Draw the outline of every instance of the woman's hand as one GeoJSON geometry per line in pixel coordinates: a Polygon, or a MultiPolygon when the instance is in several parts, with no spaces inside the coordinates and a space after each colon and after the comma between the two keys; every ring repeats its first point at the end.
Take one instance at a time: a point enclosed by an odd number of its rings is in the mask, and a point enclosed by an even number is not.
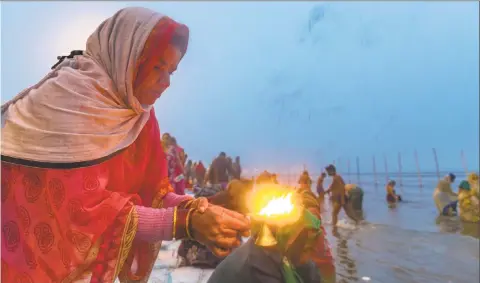
{"type": "Polygon", "coordinates": [[[241,244],[239,236],[249,236],[250,222],[246,217],[239,213],[214,205],[209,205],[203,213],[196,211],[192,212],[190,226],[194,239],[208,247],[217,257],[226,257],[232,250],[241,244]]]}
{"type": "Polygon", "coordinates": [[[195,209],[200,213],[204,213],[207,208],[209,204],[208,199],[204,197],[200,197],[195,199],[193,199],[188,208],[191,209],[195,209]]]}

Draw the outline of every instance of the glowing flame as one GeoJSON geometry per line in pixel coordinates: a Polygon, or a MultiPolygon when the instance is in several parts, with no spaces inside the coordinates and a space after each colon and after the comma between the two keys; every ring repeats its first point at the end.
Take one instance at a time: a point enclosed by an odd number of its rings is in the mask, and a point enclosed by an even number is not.
{"type": "Polygon", "coordinates": [[[292,201],[292,197],[293,193],[289,193],[285,195],[271,200],[270,200],[265,207],[261,209],[258,215],[263,216],[268,216],[266,217],[272,216],[283,215],[292,213],[294,209],[294,205],[292,201]]]}

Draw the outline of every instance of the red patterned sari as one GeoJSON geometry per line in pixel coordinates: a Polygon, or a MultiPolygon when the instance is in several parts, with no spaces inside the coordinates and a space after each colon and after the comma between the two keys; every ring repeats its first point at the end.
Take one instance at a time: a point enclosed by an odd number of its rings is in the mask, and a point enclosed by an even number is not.
{"type": "Polygon", "coordinates": [[[36,168],[2,162],[2,192],[1,196],[2,228],[2,282],[28,283],[41,282],[74,282],[83,280],[93,282],[113,282],[118,275],[124,282],[128,278],[137,280],[149,275],[159,250],[161,243],[154,245],[139,242],[132,243],[136,233],[137,219],[134,204],[152,207],[161,207],[163,198],[167,192],[172,191],[168,181],[166,158],[161,146],[159,128],[153,109],[150,118],[136,141],[120,153],[106,161],[90,167],[74,169],[48,169],[36,168]],[[139,254],[139,269],[136,275],[129,273],[134,253],[139,254]]]}

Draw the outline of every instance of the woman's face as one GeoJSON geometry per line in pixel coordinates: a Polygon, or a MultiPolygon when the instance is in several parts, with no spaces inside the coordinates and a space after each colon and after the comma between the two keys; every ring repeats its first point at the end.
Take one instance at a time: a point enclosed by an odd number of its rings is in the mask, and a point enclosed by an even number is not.
{"type": "Polygon", "coordinates": [[[166,134],[163,134],[162,137],[162,142],[166,145],[168,145],[170,141],[170,137],[171,139],[170,135],[166,134]]]}
{"type": "Polygon", "coordinates": [[[170,77],[176,70],[182,56],[181,52],[176,47],[169,45],[159,61],[155,63],[153,68],[147,75],[140,85],[136,86],[135,93],[138,100],[142,105],[152,105],[170,85],[170,77]]]}

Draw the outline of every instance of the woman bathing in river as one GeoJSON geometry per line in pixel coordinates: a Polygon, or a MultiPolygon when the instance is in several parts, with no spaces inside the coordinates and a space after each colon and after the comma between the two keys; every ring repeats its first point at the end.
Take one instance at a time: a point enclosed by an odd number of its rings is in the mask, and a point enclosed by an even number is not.
{"type": "Polygon", "coordinates": [[[401,202],[402,201],[402,197],[396,193],[395,187],[396,185],[396,181],[392,180],[391,180],[387,183],[386,188],[386,200],[389,205],[390,206],[394,206],[397,202],[401,202]]]}
{"type": "Polygon", "coordinates": [[[34,86],[23,91],[2,107],[2,225],[1,282],[112,282],[118,277],[121,282],[147,282],[163,240],[182,239],[191,237],[207,246],[218,256],[225,256],[239,244],[238,235],[249,231],[249,222],[243,215],[206,202],[205,197],[194,201],[191,197],[175,195],[168,179],[166,156],[161,146],[160,133],[153,105],[170,83],[170,78],[187,49],[188,28],[160,14],[144,8],[126,8],[104,21],[88,39],[84,54],[64,59],[47,76],[34,86]],[[132,272],[132,265],[139,267],[132,272]]]}

